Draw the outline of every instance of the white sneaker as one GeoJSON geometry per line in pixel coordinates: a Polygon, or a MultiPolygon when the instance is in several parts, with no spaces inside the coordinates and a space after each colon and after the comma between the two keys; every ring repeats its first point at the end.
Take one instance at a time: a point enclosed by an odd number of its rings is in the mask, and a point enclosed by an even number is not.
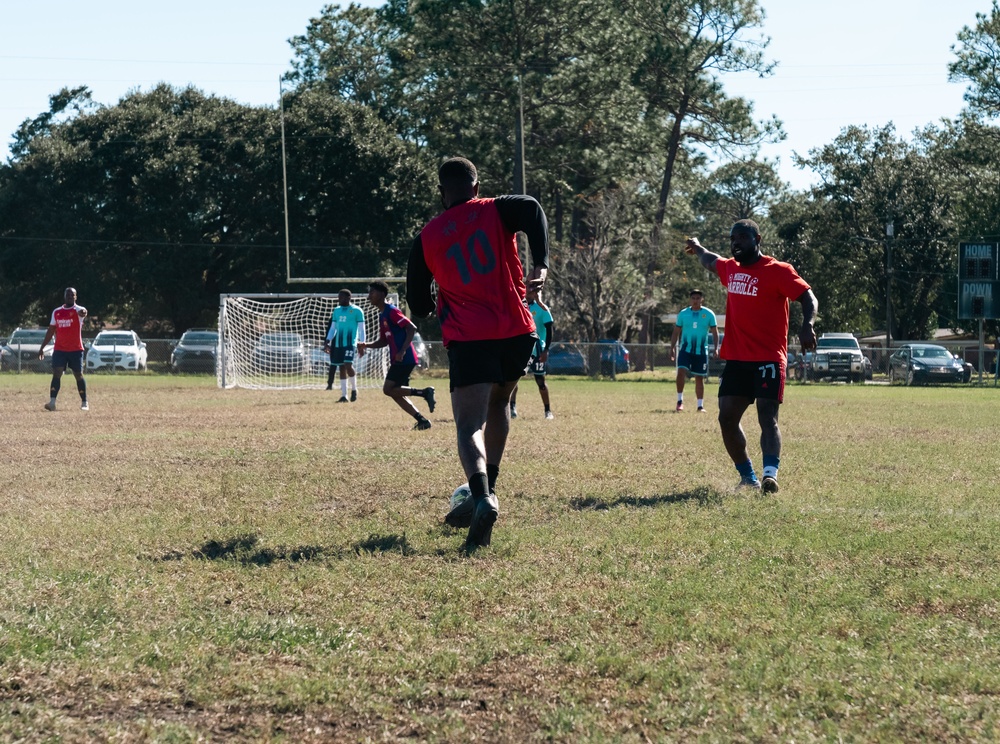
{"type": "Polygon", "coordinates": [[[84,411],[89,411],[89,407],[88,402],[84,401],[81,405],[81,410],[84,411]]]}
{"type": "Polygon", "coordinates": [[[56,410],[55,403],[54,401],[50,401],[44,405],[44,409],[48,411],[54,411],[56,410]]]}
{"type": "Polygon", "coordinates": [[[554,419],[554,414],[550,411],[546,411],[545,414],[545,419],[554,419]]]}

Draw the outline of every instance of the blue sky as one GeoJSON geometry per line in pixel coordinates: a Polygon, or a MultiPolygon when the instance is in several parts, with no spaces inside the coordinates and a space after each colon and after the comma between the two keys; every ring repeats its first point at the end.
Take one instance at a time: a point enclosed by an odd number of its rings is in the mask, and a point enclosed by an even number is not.
{"type": "MultiPolygon", "coordinates": [[[[182,86],[187,84],[249,104],[274,104],[278,97],[278,81],[292,57],[288,39],[305,31],[309,18],[319,14],[324,3],[313,0],[201,0],[173,0],[169,3],[116,0],[52,0],[44,3],[10,3],[3,8],[4,43],[0,51],[0,158],[8,158],[10,137],[21,121],[48,109],[48,96],[65,86],[88,85],[98,103],[113,104],[130,89],[146,90],[161,81],[182,86]]],[[[832,141],[843,127],[853,124],[882,125],[892,120],[901,134],[961,111],[964,86],[947,82],[947,64],[953,57],[950,48],[962,26],[974,24],[976,12],[989,12],[990,0],[841,0],[837,4],[808,0],[761,0],[768,16],[763,33],[771,37],[770,57],[779,61],[777,73],[766,81],[744,77],[726,80],[729,91],[753,98],[760,116],[778,115],[789,137],[783,144],[765,147],[764,156],[781,159],[781,176],[798,188],[808,187],[812,176],[791,166],[791,152],[803,153],[832,141]]]]}

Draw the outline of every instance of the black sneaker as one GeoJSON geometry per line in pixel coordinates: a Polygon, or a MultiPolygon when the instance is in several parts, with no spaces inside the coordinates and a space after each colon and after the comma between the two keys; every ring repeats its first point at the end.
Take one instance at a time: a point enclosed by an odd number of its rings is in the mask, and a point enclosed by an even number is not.
{"type": "Polygon", "coordinates": [[[470,496],[448,512],[444,520],[446,524],[454,528],[466,528],[470,527],[474,510],[475,499],[470,496]]]}
{"type": "Polygon", "coordinates": [[[435,387],[428,387],[423,389],[423,396],[427,402],[429,410],[429,412],[433,413],[435,409],[436,404],[435,397],[435,387]]]}
{"type": "Polygon", "coordinates": [[[350,402],[356,402],[357,398],[357,391],[352,389],[350,398],[350,402]]]}
{"type": "Polygon", "coordinates": [[[775,477],[768,476],[764,476],[761,482],[761,487],[764,493],[776,493],[779,491],[779,487],[775,477]]]}
{"type": "Polygon", "coordinates": [[[480,498],[476,501],[470,526],[466,541],[466,550],[473,550],[478,547],[486,547],[490,545],[493,526],[499,517],[499,509],[495,494],[489,494],[485,497],[480,498]]]}
{"type": "Polygon", "coordinates": [[[332,391],[333,387],[332,384],[328,384],[326,387],[327,392],[328,391],[332,391]]]}
{"type": "Polygon", "coordinates": [[[346,396],[342,396],[337,402],[338,403],[348,403],[349,401],[347,397],[346,396]]]}
{"type": "Polygon", "coordinates": [[[420,418],[412,429],[417,430],[426,430],[431,428],[431,422],[425,418],[420,418]]]}

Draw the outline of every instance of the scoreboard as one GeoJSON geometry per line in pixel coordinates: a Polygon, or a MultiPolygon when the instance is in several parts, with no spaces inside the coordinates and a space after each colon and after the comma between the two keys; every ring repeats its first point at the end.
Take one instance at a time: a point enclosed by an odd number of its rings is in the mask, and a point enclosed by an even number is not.
{"type": "Polygon", "coordinates": [[[996,319],[1000,310],[1000,276],[998,276],[998,243],[959,243],[958,292],[958,319],[996,319]]]}

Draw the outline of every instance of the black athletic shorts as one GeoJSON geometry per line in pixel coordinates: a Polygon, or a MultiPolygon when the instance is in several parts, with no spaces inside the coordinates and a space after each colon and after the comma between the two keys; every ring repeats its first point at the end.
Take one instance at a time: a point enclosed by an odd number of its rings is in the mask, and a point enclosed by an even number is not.
{"type": "Polygon", "coordinates": [[[781,362],[757,362],[727,361],[720,382],[719,397],[732,396],[748,398],[752,401],[758,399],[775,400],[780,404],[783,400],[783,394],[786,368],[781,362]]]}
{"type": "Polygon", "coordinates": [[[83,369],[83,361],[84,351],[53,351],[51,361],[53,369],[58,368],[67,368],[76,373],[82,373],[83,369]]]}
{"type": "Polygon", "coordinates": [[[386,380],[391,381],[402,387],[409,386],[411,374],[416,365],[412,363],[402,362],[392,362],[389,367],[388,371],[386,375],[386,380]]]}
{"type": "Polygon", "coordinates": [[[470,341],[451,341],[448,346],[450,389],[485,383],[501,384],[518,380],[525,374],[525,370],[538,338],[535,332],[505,339],[470,341]]]}
{"type": "Polygon", "coordinates": [[[531,374],[537,377],[543,377],[547,375],[547,363],[539,360],[539,357],[533,354],[529,360],[528,368],[525,370],[525,374],[531,374]]]}
{"type": "Polygon", "coordinates": [[[335,346],[330,348],[330,365],[335,366],[353,364],[355,356],[355,347],[339,347],[335,346]]]}

